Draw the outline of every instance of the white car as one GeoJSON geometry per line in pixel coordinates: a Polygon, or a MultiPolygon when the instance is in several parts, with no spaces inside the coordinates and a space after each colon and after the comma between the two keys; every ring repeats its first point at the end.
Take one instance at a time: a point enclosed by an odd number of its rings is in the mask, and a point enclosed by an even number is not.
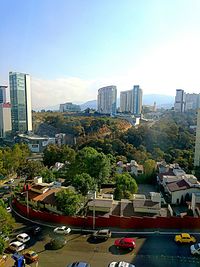
{"type": "Polygon", "coordinates": [[[24,233],[17,235],[17,237],[16,237],[18,241],[23,242],[21,243],[25,243],[29,241],[30,240],[30,236],[28,234],[24,233]]]}
{"type": "Polygon", "coordinates": [[[195,244],[190,247],[191,253],[191,254],[196,255],[200,255],[200,243],[197,243],[195,244]]]}
{"type": "Polygon", "coordinates": [[[62,227],[58,227],[54,229],[54,233],[59,234],[69,234],[71,232],[71,228],[69,228],[65,226],[60,226],[62,227]]]}
{"type": "Polygon", "coordinates": [[[6,208],[7,212],[11,213],[9,212],[11,212],[11,208],[9,207],[6,208]]]}
{"type": "Polygon", "coordinates": [[[110,267],[135,267],[135,265],[133,265],[133,264],[122,261],[118,262],[112,262],[107,266],[110,267]]]}
{"type": "Polygon", "coordinates": [[[21,251],[25,249],[25,244],[21,242],[17,241],[13,242],[9,244],[9,249],[15,252],[17,252],[21,251]]]}

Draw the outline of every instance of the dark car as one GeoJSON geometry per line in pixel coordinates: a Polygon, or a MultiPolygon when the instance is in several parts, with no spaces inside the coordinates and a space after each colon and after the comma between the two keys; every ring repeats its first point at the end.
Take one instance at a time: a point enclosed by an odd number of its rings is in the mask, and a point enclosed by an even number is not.
{"type": "Polygon", "coordinates": [[[73,263],[66,266],[68,267],[90,267],[90,264],[85,262],[75,262],[73,263]]]}
{"type": "Polygon", "coordinates": [[[34,235],[38,235],[42,232],[42,228],[39,226],[33,226],[30,230],[30,234],[34,235]]]}
{"type": "Polygon", "coordinates": [[[45,247],[47,248],[45,249],[54,250],[60,249],[65,246],[67,242],[64,237],[59,237],[61,236],[57,237],[56,237],[52,239],[51,240],[49,243],[47,243],[45,247]]]}
{"type": "Polygon", "coordinates": [[[108,229],[103,229],[99,230],[93,233],[92,236],[93,239],[105,239],[105,240],[109,238],[110,236],[111,238],[111,231],[108,229]]]}

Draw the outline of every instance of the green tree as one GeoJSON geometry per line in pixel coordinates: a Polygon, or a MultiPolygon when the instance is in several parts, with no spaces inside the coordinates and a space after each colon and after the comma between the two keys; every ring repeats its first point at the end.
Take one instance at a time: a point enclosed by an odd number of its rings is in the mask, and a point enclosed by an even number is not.
{"type": "Polygon", "coordinates": [[[117,174],[115,178],[116,182],[116,187],[114,193],[114,198],[118,200],[125,199],[130,199],[133,193],[137,193],[138,189],[137,183],[136,182],[134,178],[128,173],[124,173],[122,174],[117,174]]]}
{"type": "Polygon", "coordinates": [[[76,174],[84,173],[88,173],[91,177],[93,177],[98,185],[99,186],[107,179],[109,178],[111,171],[111,166],[109,158],[105,154],[101,152],[102,153],[96,152],[98,151],[93,148],[89,147],[85,147],[77,153],[77,156],[74,165],[74,169],[76,170],[76,174]]]}
{"type": "Polygon", "coordinates": [[[86,173],[81,173],[83,174],[79,174],[75,175],[73,179],[72,180],[72,184],[76,189],[78,191],[84,196],[86,196],[89,190],[94,190],[96,185],[95,182],[94,178],[90,176],[90,175],[86,173]]]}
{"type": "Polygon", "coordinates": [[[47,165],[48,167],[53,166],[56,162],[60,162],[64,163],[67,162],[71,163],[75,160],[75,156],[76,154],[74,150],[66,145],[64,145],[60,147],[56,145],[51,144],[44,150],[44,154],[43,159],[44,165],[47,165]]]}
{"type": "Polygon", "coordinates": [[[39,176],[42,171],[43,169],[44,171],[44,165],[39,161],[27,161],[26,163],[20,166],[19,171],[19,172],[24,174],[25,175],[29,178],[33,178],[37,176],[39,176]]]}
{"type": "Polygon", "coordinates": [[[2,255],[4,251],[4,250],[6,247],[6,243],[0,236],[0,255],[2,255]]]}
{"type": "Polygon", "coordinates": [[[58,209],[66,215],[72,216],[78,214],[76,213],[80,210],[82,201],[81,200],[81,196],[77,194],[74,190],[70,189],[67,188],[67,189],[61,191],[56,194],[56,200],[58,209]]]}
{"type": "Polygon", "coordinates": [[[39,173],[39,175],[43,178],[43,182],[47,182],[48,183],[55,181],[55,176],[54,172],[46,167],[43,167],[39,173]]]}

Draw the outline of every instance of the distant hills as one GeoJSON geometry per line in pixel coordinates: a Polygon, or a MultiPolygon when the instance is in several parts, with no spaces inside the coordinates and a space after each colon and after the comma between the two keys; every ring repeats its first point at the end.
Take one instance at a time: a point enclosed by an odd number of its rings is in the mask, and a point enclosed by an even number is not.
{"type": "MultiPolygon", "coordinates": [[[[174,96],[165,95],[157,94],[146,94],[148,95],[143,95],[143,105],[153,105],[155,100],[157,107],[170,108],[174,105],[174,96]]],[[[91,100],[81,104],[80,103],[81,110],[85,110],[86,108],[97,109],[97,100],[91,100]]],[[[59,110],[59,105],[55,105],[55,106],[44,107],[45,110],[59,110]]],[[[117,100],[117,106],[121,105],[120,104],[120,100],[118,98],[117,100]]],[[[40,111],[42,109],[41,107],[40,111]]],[[[38,110],[37,108],[36,110],[38,110]]]]}

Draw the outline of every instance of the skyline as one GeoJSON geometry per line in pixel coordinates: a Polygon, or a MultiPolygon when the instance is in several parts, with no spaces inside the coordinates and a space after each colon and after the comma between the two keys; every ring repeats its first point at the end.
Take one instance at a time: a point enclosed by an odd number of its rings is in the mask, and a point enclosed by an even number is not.
{"type": "Polygon", "coordinates": [[[97,92],[100,87],[115,84],[118,90],[118,97],[120,91],[130,90],[134,85],[139,84],[143,90],[144,94],[158,94],[175,95],[177,88],[183,89],[189,93],[200,93],[200,80],[198,73],[198,63],[200,59],[199,47],[200,43],[199,31],[200,19],[198,12],[200,5],[199,0],[179,0],[173,1],[145,0],[141,2],[128,0],[117,4],[112,0],[108,2],[94,3],[88,0],[83,2],[78,0],[72,2],[60,0],[55,2],[50,0],[43,0],[17,1],[7,0],[0,3],[2,17],[0,31],[1,43],[0,56],[1,60],[0,71],[0,85],[8,85],[8,72],[13,71],[31,74],[32,82],[32,108],[41,108],[46,103],[50,106],[65,102],[85,102],[89,100],[97,99],[97,92]]]}

